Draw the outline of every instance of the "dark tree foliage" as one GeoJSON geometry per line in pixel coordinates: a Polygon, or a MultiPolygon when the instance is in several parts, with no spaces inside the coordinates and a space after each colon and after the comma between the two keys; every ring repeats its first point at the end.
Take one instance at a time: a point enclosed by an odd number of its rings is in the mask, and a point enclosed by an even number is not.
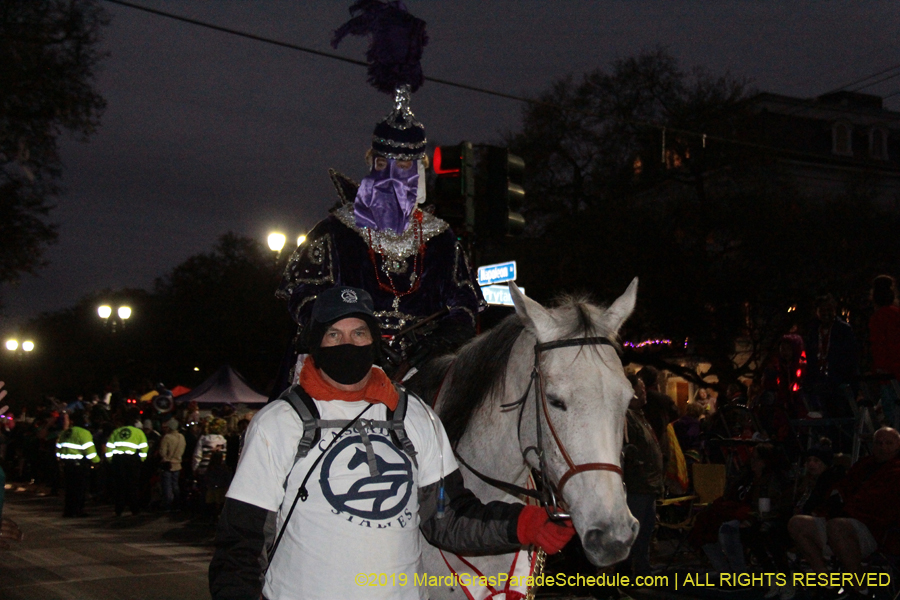
{"type": "Polygon", "coordinates": [[[116,390],[126,394],[151,391],[156,384],[196,386],[226,363],[242,374],[257,391],[269,393],[294,328],[284,303],[273,296],[287,253],[277,265],[273,253],[254,240],[229,233],[222,236],[211,252],[190,257],[156,282],[155,292],[136,289],[97,292],[81,300],[75,307],[39,316],[22,331],[35,339],[39,347],[29,356],[0,355],[0,369],[19,398],[34,403],[42,395],[52,395],[69,400],[77,393],[95,393],[116,390]],[[97,307],[105,303],[115,308],[124,304],[132,306],[133,314],[124,324],[105,322],[98,317],[97,307]]]}
{"type": "Polygon", "coordinates": [[[52,198],[58,194],[62,166],[58,152],[57,138],[65,131],[85,141],[97,128],[105,102],[94,87],[95,72],[104,54],[100,49],[99,34],[107,19],[96,0],[4,0],[0,5],[0,283],[16,281],[21,274],[34,272],[46,263],[43,257],[45,246],[56,239],[56,227],[47,222],[52,198]]]}
{"type": "Polygon", "coordinates": [[[279,362],[294,330],[286,306],[274,296],[283,263],[276,264],[272,252],[255,240],[229,233],[222,236],[211,253],[193,256],[156,282],[156,296],[159,303],[163,349],[160,354],[168,368],[182,378],[192,373],[193,366],[199,366],[204,374],[209,374],[223,364],[230,364],[261,391],[268,392],[276,375],[279,362]]]}
{"type": "Polygon", "coordinates": [[[744,107],[749,91],[745,82],[696,70],[685,73],[667,53],[658,50],[612,63],[611,69],[559,80],[540,99],[544,104],[525,108],[521,132],[508,135],[509,146],[526,161],[526,218],[530,226],[524,237],[489,246],[481,262],[518,258],[522,263],[520,282],[532,296],[545,301],[564,291],[586,290],[603,299],[614,300],[633,276],[640,276],[637,310],[624,333],[633,338],[666,336],[709,362],[721,381],[727,382],[758,369],[775,340],[795,326],[804,327],[812,297],[825,290],[854,303],[854,317],[865,316],[857,309],[872,276],[883,270],[891,274],[900,255],[899,215],[877,205],[865,193],[851,190],[835,198],[807,197],[771,153],[759,148],[707,141],[684,130],[729,138],[738,137],[748,118],[744,107]]]}

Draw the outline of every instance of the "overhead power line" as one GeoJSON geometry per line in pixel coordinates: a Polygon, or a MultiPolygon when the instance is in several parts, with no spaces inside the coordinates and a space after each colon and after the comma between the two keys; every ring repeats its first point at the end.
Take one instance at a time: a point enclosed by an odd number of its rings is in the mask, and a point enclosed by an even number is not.
{"type": "MultiPolygon", "coordinates": [[[[894,78],[900,76],[900,63],[899,63],[850,82],[822,94],[819,97],[837,93],[844,91],[857,91],[871,87],[877,84],[894,78]],[[898,71],[898,72],[873,82],[868,81],[892,71],[898,71]]],[[[808,109],[813,108],[818,106],[818,97],[808,99],[799,107],[793,111],[786,115],[791,116],[808,109]]],[[[830,106],[829,108],[833,110],[839,107],[830,106]]]]}
{"type": "MultiPolygon", "coordinates": [[[[257,35],[234,29],[225,27],[136,4],[122,0],[103,0],[109,3],[123,6],[213,30],[286,48],[360,66],[368,67],[367,62],[354,59],[337,54],[257,35]]],[[[431,82],[528,103],[540,103],[524,97],[434,77],[425,76],[424,79],[431,82]]]]}
{"type": "MultiPolygon", "coordinates": [[[[368,67],[367,62],[312,48],[278,40],[218,25],[151,8],[123,0],[103,0],[109,3],[126,7],[193,25],[228,34],[359,66],[368,67]]],[[[664,141],[666,132],[683,136],[688,136],[703,140],[703,144],[712,141],[759,150],[763,150],[800,157],[821,160],[821,155],[771,146],[753,142],[733,139],[691,130],[675,128],[662,124],[645,121],[624,121],[628,125],[656,129],[662,131],[664,141]]],[[[594,112],[565,107],[557,104],[436,77],[424,76],[426,81],[457,88],[543,107],[595,117],[605,117],[594,112]]],[[[846,85],[852,85],[863,82],[895,69],[900,69],[899,64],[846,85]]],[[[834,91],[841,91],[848,86],[844,86],[834,91]]]]}

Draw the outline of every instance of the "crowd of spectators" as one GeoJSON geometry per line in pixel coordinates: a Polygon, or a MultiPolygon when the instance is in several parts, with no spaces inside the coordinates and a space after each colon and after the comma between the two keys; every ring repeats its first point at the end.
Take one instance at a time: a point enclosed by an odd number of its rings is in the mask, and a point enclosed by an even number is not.
{"type": "MultiPolygon", "coordinates": [[[[135,515],[143,511],[186,511],[214,520],[221,507],[222,499],[236,465],[244,432],[253,412],[236,412],[230,405],[203,411],[194,403],[171,403],[172,408],[163,412],[156,409],[159,403],[135,401],[108,395],[104,400],[95,395],[88,400],[81,396],[67,404],[49,397],[39,406],[30,406],[16,415],[0,415],[0,462],[8,482],[35,486],[51,496],[66,492],[62,475],[69,463],[60,454],[70,436],[65,432],[77,426],[87,429],[97,456],[76,461],[85,468],[85,492],[87,511],[68,509],[63,516],[76,517],[108,510],[120,514],[125,506],[135,515]],[[130,440],[126,445],[135,447],[132,474],[121,467],[119,459],[123,453],[111,436],[125,428],[135,433],[114,436],[130,440]],[[138,435],[137,429],[146,439],[146,448],[139,448],[138,435]]],[[[75,487],[67,475],[69,487],[75,487]]]]}
{"type": "MultiPolygon", "coordinates": [[[[632,486],[637,487],[634,496],[647,495],[657,500],[685,497],[696,499],[690,477],[694,463],[725,463],[724,493],[708,505],[660,503],[663,509],[691,523],[682,540],[710,569],[721,572],[839,572],[863,574],[873,557],[900,564],[900,444],[897,376],[900,372],[900,315],[893,278],[882,276],[875,279],[872,290],[873,313],[868,326],[871,375],[860,376],[861,350],[852,327],[839,315],[837,302],[829,294],[815,299],[815,317],[808,327],[788,331],[776,342],[756,380],[744,383],[734,382],[724,388],[699,387],[693,398],[679,408],[661,390],[659,372],[646,366],[630,378],[636,394],[628,412],[624,467],[629,499],[643,531],[658,519],[646,507],[647,501],[632,502],[632,486]],[[679,471],[688,479],[679,483],[679,471]]],[[[640,536],[622,570],[638,574],[648,573],[646,536],[640,536]]],[[[820,590],[822,597],[863,598],[871,591],[853,583],[842,588],[820,590]]],[[[788,600],[797,594],[789,577],[784,585],[773,584],[766,597],[788,600]]],[[[660,512],[659,521],[670,517],[660,512]]]]}

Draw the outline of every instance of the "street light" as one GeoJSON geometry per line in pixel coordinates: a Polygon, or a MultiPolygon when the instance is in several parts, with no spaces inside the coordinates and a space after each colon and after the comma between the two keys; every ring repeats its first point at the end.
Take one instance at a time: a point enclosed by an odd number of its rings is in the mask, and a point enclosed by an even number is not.
{"type": "Polygon", "coordinates": [[[299,246],[303,244],[306,240],[306,236],[305,234],[303,235],[299,235],[297,239],[297,246],[299,246]]]}
{"type": "Polygon", "coordinates": [[[116,333],[117,328],[120,326],[124,328],[126,320],[132,316],[133,312],[131,307],[127,305],[121,305],[116,308],[115,315],[113,317],[113,309],[110,305],[104,304],[97,307],[97,313],[101,319],[103,319],[105,325],[109,327],[111,333],[116,333]]]}
{"type": "Polygon", "coordinates": [[[23,353],[27,353],[32,352],[35,348],[35,343],[31,340],[26,340],[20,343],[16,338],[11,338],[6,340],[5,347],[9,352],[15,352],[18,357],[23,353]]]}
{"type": "Polygon", "coordinates": [[[267,239],[268,245],[273,252],[280,253],[284,246],[286,242],[286,236],[283,234],[275,232],[270,233],[267,239]]]}

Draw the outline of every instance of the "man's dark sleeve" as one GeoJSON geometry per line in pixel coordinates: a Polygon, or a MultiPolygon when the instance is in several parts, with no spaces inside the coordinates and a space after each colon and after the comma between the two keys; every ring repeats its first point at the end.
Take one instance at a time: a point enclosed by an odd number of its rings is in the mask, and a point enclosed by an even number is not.
{"type": "Polygon", "coordinates": [[[266,550],[272,541],[275,527],[275,513],[248,503],[227,498],[219,519],[215,543],[216,548],[209,569],[209,578],[210,590],[213,600],[259,600],[262,589],[262,575],[267,564],[266,550]]]}
{"type": "Polygon", "coordinates": [[[420,528],[427,540],[432,544],[442,549],[461,554],[494,554],[518,551],[521,547],[516,532],[519,515],[524,505],[495,501],[484,504],[470,491],[465,488],[461,473],[457,469],[444,479],[446,504],[443,518],[438,518],[437,512],[440,481],[419,489],[419,512],[421,521],[420,528]]]}

